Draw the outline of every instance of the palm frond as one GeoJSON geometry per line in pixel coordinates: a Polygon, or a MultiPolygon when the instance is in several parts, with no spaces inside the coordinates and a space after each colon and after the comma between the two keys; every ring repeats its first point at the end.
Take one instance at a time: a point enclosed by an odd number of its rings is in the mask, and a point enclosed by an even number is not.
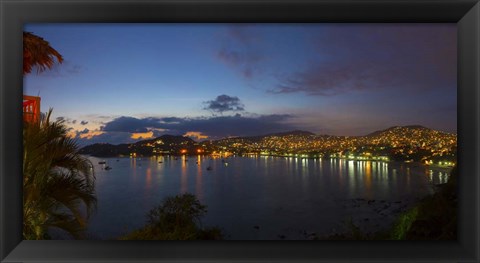
{"type": "Polygon", "coordinates": [[[45,41],[44,39],[29,32],[23,32],[23,74],[31,73],[33,67],[37,66],[37,73],[43,72],[47,69],[51,69],[55,63],[55,58],[59,63],[63,63],[63,58],[60,53],[50,46],[49,42],[45,41]]]}
{"type": "Polygon", "coordinates": [[[95,177],[91,162],[86,158],[78,154],[78,148],[76,141],[66,136],[67,132],[66,126],[61,120],[53,122],[50,121],[52,110],[51,108],[48,113],[41,118],[40,125],[25,123],[23,132],[24,138],[23,182],[24,190],[24,237],[28,239],[43,239],[50,227],[62,228],[76,238],[81,236],[81,231],[85,229],[86,221],[96,208],[95,177]]]}

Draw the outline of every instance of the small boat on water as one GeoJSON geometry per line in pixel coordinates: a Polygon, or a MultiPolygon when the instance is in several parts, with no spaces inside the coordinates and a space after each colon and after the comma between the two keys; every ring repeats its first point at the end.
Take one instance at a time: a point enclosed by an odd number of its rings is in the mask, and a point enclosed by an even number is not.
{"type": "Polygon", "coordinates": [[[164,163],[161,161],[157,162],[160,163],[164,163]]]}
{"type": "Polygon", "coordinates": [[[211,171],[213,168],[210,166],[209,165],[206,169],[207,171],[211,171]]]}
{"type": "Polygon", "coordinates": [[[106,161],[105,160],[103,161],[98,162],[98,164],[106,164],[106,161]]]}
{"type": "Polygon", "coordinates": [[[109,166],[106,166],[105,169],[106,170],[110,170],[113,169],[109,166]]]}

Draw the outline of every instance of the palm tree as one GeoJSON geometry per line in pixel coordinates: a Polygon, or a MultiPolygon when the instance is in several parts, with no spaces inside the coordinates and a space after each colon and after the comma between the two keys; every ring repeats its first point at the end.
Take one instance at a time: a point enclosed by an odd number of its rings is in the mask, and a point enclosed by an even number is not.
{"type": "Polygon", "coordinates": [[[32,68],[37,65],[37,73],[42,72],[47,69],[51,69],[55,62],[55,57],[59,63],[63,63],[63,57],[55,49],[50,46],[49,42],[45,41],[44,39],[29,32],[23,32],[23,74],[31,73],[32,68]]]}
{"type": "Polygon", "coordinates": [[[86,220],[96,207],[95,184],[95,178],[91,162],[86,158],[78,154],[78,147],[75,140],[67,136],[67,129],[62,120],[50,123],[51,108],[48,113],[42,117],[39,124],[25,122],[23,132],[23,179],[24,201],[24,223],[23,234],[25,239],[48,239],[48,229],[52,227],[60,228],[70,234],[75,238],[82,238],[82,232],[86,225],[86,220]]]}

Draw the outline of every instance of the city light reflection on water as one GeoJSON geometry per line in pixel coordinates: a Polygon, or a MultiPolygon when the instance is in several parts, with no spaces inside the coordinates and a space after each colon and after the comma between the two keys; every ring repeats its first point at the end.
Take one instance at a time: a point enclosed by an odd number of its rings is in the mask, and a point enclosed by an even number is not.
{"type": "Polygon", "coordinates": [[[217,225],[223,227],[231,239],[275,239],[279,232],[299,226],[319,232],[328,232],[350,214],[337,202],[358,198],[377,200],[404,200],[422,197],[433,192],[433,185],[444,183],[448,180],[448,170],[437,170],[420,165],[377,161],[358,161],[339,159],[314,159],[283,157],[247,157],[211,158],[204,156],[183,156],[178,158],[165,156],[149,158],[106,158],[107,165],[111,166],[113,170],[103,170],[101,165],[96,164],[104,159],[90,157],[95,169],[97,180],[98,209],[89,222],[89,233],[100,238],[112,238],[125,233],[125,226],[129,231],[144,225],[146,212],[158,204],[166,197],[188,192],[196,195],[202,203],[208,206],[208,212],[203,221],[203,225],[217,225]],[[262,231],[257,233],[252,230],[253,225],[262,225],[262,231]]]}

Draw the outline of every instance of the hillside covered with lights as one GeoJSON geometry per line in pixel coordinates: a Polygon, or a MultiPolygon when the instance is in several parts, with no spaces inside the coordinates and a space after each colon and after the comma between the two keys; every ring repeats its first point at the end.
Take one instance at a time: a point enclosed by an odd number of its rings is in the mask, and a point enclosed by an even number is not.
{"type": "Polygon", "coordinates": [[[182,136],[164,135],[154,139],[145,140],[130,144],[113,145],[109,144],[95,144],[81,148],[80,153],[99,157],[171,155],[184,155],[209,154],[226,156],[231,155],[255,155],[292,156],[306,158],[344,158],[366,160],[380,160],[384,161],[391,160],[432,164],[453,165],[456,159],[457,145],[457,135],[439,131],[416,125],[414,126],[396,126],[383,130],[373,132],[364,136],[344,136],[316,135],[312,133],[303,131],[297,131],[259,136],[227,138],[221,140],[197,142],[187,137],[182,136]]]}

